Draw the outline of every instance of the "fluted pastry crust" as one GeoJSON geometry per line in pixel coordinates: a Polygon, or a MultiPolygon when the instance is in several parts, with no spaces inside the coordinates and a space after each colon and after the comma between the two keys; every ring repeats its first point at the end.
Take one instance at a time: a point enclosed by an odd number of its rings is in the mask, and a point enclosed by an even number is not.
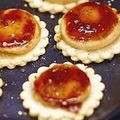
{"type": "MultiPolygon", "coordinates": [[[[82,64],[76,64],[76,66],[86,73],[90,80],[91,86],[91,91],[89,96],[85,102],[83,103],[81,108],[78,113],[79,114],[69,112],[60,108],[55,108],[44,106],[39,100],[35,99],[35,92],[33,86],[34,88],[34,82],[36,79],[40,74],[54,65],[56,64],[54,63],[52,63],[49,67],[45,67],[45,66],[39,68],[37,72],[30,75],[28,79],[30,80],[26,82],[23,85],[23,90],[20,95],[21,99],[23,100],[23,104],[24,108],[29,109],[29,114],[34,117],[38,117],[38,120],[46,120],[50,119],[55,120],[64,120],[62,119],[71,120],[71,119],[78,120],[83,120],[85,116],[89,116],[93,114],[95,108],[99,106],[100,105],[100,101],[103,97],[103,93],[102,91],[104,90],[105,86],[101,81],[101,76],[97,74],[95,74],[94,70],[92,68],[88,68],[88,67],[82,64]]],[[[72,63],[66,62],[67,64],[71,64],[72,63]]]]}
{"type": "Polygon", "coordinates": [[[54,38],[57,43],[57,48],[61,50],[62,50],[62,54],[65,56],[70,56],[73,61],[81,61],[86,64],[88,64],[92,62],[94,62],[98,63],[102,62],[106,59],[111,59],[113,58],[115,54],[119,54],[120,52],[120,36],[111,44],[110,45],[105,47],[98,50],[91,51],[85,50],[83,50],[77,49],[69,45],[65,42],[64,41],[62,37],[61,36],[60,28],[61,18],[58,23],[58,25],[56,25],[55,29],[55,33],[56,33],[54,38]]]}
{"type": "Polygon", "coordinates": [[[1,87],[3,86],[3,81],[0,77],[0,96],[2,96],[3,92],[1,87]]]}
{"type": "Polygon", "coordinates": [[[15,54],[2,53],[1,51],[0,56],[0,68],[7,67],[10,69],[16,68],[14,67],[17,66],[23,66],[27,64],[27,62],[36,61],[39,57],[39,56],[44,54],[45,52],[45,47],[47,46],[48,42],[48,35],[49,33],[47,29],[46,28],[46,23],[42,21],[40,21],[39,17],[35,16],[34,16],[37,21],[39,24],[41,28],[41,32],[38,44],[29,52],[25,54],[19,55],[13,55],[15,54]]]}
{"type": "Polygon", "coordinates": [[[29,3],[30,7],[35,8],[39,8],[37,9],[41,12],[46,12],[47,11],[53,14],[61,12],[65,13],[66,12],[70,9],[76,5],[80,3],[88,2],[90,0],[78,0],[78,2],[77,3],[73,3],[64,5],[60,4],[55,4],[41,0],[24,0],[29,3]]]}

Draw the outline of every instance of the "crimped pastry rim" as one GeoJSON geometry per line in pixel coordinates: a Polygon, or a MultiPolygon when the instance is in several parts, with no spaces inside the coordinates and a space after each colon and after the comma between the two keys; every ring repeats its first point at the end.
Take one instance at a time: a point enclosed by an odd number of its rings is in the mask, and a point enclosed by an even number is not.
{"type": "Polygon", "coordinates": [[[42,21],[41,22],[38,16],[34,16],[35,18],[38,22],[41,28],[41,31],[40,40],[36,46],[29,52],[25,54],[21,55],[15,55],[4,53],[0,53],[0,68],[6,67],[10,69],[12,69],[16,67],[17,66],[23,66],[27,64],[28,62],[35,61],[39,58],[39,56],[44,54],[45,52],[45,48],[48,44],[48,35],[49,33],[47,29],[46,28],[46,23],[42,21]]]}
{"type": "MultiPolygon", "coordinates": [[[[63,110],[60,108],[50,108],[43,105],[39,101],[35,99],[33,85],[34,81],[36,78],[38,76],[43,72],[48,69],[54,65],[56,64],[54,63],[53,63],[48,67],[43,66],[38,69],[37,73],[34,73],[29,76],[28,81],[23,84],[23,90],[20,94],[20,96],[23,101],[23,107],[30,110],[29,111],[30,116],[34,117],[38,117],[38,120],[42,119],[45,120],[51,119],[53,120],[57,119],[60,120],[66,118],[67,120],[76,119],[74,120],[80,119],[78,120],[83,120],[85,116],[89,116],[93,114],[95,108],[99,106],[100,105],[100,101],[103,97],[103,90],[105,89],[105,85],[101,82],[101,76],[97,74],[95,74],[93,69],[86,66],[82,64],[76,64],[76,66],[77,66],[87,74],[90,79],[91,85],[91,89],[92,87],[91,93],[89,97],[83,104],[78,114],[77,115],[73,113],[63,110]]],[[[70,62],[66,62],[63,64],[71,64],[70,62]]]]}
{"type": "Polygon", "coordinates": [[[2,78],[0,78],[0,97],[1,97],[3,93],[2,88],[4,83],[3,82],[2,78]]]}
{"type": "Polygon", "coordinates": [[[26,0],[24,1],[28,2],[30,7],[35,8],[39,8],[37,9],[41,12],[50,12],[51,14],[55,14],[61,12],[65,13],[66,12],[70,9],[76,5],[82,3],[90,1],[88,0],[78,0],[78,2],[76,3],[71,3],[66,5],[56,4],[55,4],[41,0],[26,0]]]}
{"type": "Polygon", "coordinates": [[[86,64],[88,64],[92,62],[99,63],[100,63],[107,59],[109,60],[113,58],[114,56],[115,55],[120,53],[120,37],[119,35],[118,40],[114,41],[115,42],[110,45],[104,48],[97,50],[94,51],[80,50],[72,47],[66,43],[62,39],[60,32],[60,27],[61,17],[58,21],[58,25],[56,25],[54,29],[55,31],[54,41],[55,40],[57,42],[56,45],[58,49],[62,50],[62,54],[65,56],[69,56],[73,61],[81,61],[86,64]]]}

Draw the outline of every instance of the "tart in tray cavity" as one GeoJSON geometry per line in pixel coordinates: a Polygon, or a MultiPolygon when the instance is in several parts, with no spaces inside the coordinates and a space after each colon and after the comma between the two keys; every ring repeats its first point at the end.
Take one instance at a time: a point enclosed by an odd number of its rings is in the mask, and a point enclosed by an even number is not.
{"type": "Polygon", "coordinates": [[[4,83],[3,82],[1,78],[0,79],[0,96],[2,96],[3,92],[1,87],[2,87],[4,83]]]}
{"type": "Polygon", "coordinates": [[[48,42],[48,31],[46,28],[46,24],[42,21],[36,16],[34,16],[28,12],[24,10],[18,9],[14,8],[16,9],[10,9],[4,10],[0,12],[0,37],[1,35],[0,44],[0,68],[5,67],[7,67],[11,69],[15,67],[16,65],[23,66],[28,62],[37,60],[39,56],[45,53],[45,47],[47,46],[48,42]]]}
{"type": "Polygon", "coordinates": [[[23,90],[20,95],[21,99],[23,100],[23,104],[24,108],[29,109],[29,114],[33,117],[38,117],[38,120],[68,120],[73,120],[71,119],[78,120],[82,120],[86,117],[90,116],[94,113],[94,109],[100,105],[100,101],[103,97],[103,91],[105,87],[105,86],[101,81],[101,76],[95,73],[93,69],[86,66],[82,64],[78,64],[74,65],[70,62],[66,62],[62,64],[58,64],[52,63],[49,67],[43,66],[39,68],[37,73],[34,73],[29,76],[28,81],[23,84],[23,90]]]}
{"type": "Polygon", "coordinates": [[[24,0],[29,3],[30,7],[35,8],[39,8],[37,9],[41,12],[46,12],[47,11],[53,14],[61,12],[65,13],[66,12],[70,9],[76,5],[80,3],[88,2],[90,0],[24,0]]]}
{"type": "Polygon", "coordinates": [[[70,10],[60,19],[58,24],[55,28],[56,33],[54,38],[57,43],[57,48],[62,50],[63,55],[66,56],[70,56],[73,61],[82,61],[82,62],[87,64],[93,62],[99,63],[105,60],[106,59],[110,59],[116,54],[120,53],[120,30],[119,32],[120,26],[120,14],[118,14],[116,10],[111,8],[105,4],[101,3],[93,2],[85,2],[87,3],[80,4],[70,10]]]}

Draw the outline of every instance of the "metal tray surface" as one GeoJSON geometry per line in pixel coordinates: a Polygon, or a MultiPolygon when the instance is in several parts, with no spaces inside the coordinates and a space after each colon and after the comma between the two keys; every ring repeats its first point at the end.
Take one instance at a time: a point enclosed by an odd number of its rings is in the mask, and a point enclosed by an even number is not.
{"type": "MultiPolygon", "coordinates": [[[[49,29],[50,33],[49,40],[49,44],[46,49],[46,53],[44,55],[40,56],[38,60],[37,61],[28,63],[26,66],[22,67],[16,67],[15,69],[11,70],[4,68],[0,70],[0,77],[4,80],[5,84],[3,88],[3,95],[0,99],[0,120],[37,120],[37,118],[33,118],[28,115],[28,111],[23,108],[22,105],[22,101],[21,101],[19,96],[22,89],[22,85],[27,79],[30,74],[36,72],[39,67],[44,65],[49,66],[52,62],[62,63],[66,61],[70,61],[70,62],[75,63],[76,62],[72,62],[69,57],[65,57],[62,55],[60,50],[58,50],[54,47],[56,43],[55,43],[53,39],[54,35],[54,27],[57,23],[58,19],[63,15],[59,14],[55,15],[55,19],[51,19],[49,13],[41,13],[36,10],[38,9],[32,9],[28,6],[24,7],[25,2],[22,0],[0,0],[0,10],[11,8],[19,8],[24,9],[32,13],[33,14],[38,15],[41,19],[47,23],[47,28],[49,29]],[[23,114],[22,115],[18,114],[18,113],[22,112],[23,114]]],[[[120,55],[116,55],[112,60],[107,60],[99,64],[94,63],[87,65],[90,67],[94,68],[96,72],[97,73],[101,75],[106,86],[106,88],[104,92],[104,97],[101,103],[100,107],[98,107],[95,111],[94,115],[90,117],[85,119],[86,120],[120,120],[120,69],[120,55]]],[[[120,0],[115,0],[112,5],[114,7],[120,10],[120,0]]],[[[107,4],[107,1],[103,0],[99,1],[102,2],[106,2],[107,4]]]]}

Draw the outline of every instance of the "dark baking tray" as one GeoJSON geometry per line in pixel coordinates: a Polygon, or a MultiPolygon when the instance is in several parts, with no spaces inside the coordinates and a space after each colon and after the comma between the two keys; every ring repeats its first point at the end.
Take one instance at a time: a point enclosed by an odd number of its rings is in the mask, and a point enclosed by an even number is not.
{"type": "MultiPolygon", "coordinates": [[[[35,62],[31,62],[26,65],[27,66],[21,67],[16,67],[15,69],[11,70],[10,70],[6,68],[0,70],[0,75],[3,79],[5,83],[4,87],[3,88],[3,95],[1,99],[0,97],[0,120],[37,120],[37,118],[31,118],[28,114],[26,116],[26,112],[27,113],[29,112],[22,107],[22,102],[19,97],[19,95],[22,89],[22,85],[27,79],[27,78],[31,73],[36,72],[39,67],[44,65],[48,66],[50,64],[54,62],[61,63],[66,61],[70,61],[73,63],[69,58],[63,57],[63,56],[60,51],[55,48],[55,43],[53,39],[54,33],[54,27],[57,23],[58,19],[63,15],[59,14],[55,15],[55,19],[50,19],[50,14],[48,13],[43,13],[43,14],[38,12],[37,9],[32,9],[28,6],[29,7],[24,7],[25,2],[21,0],[0,0],[0,8],[1,10],[9,8],[19,8],[24,9],[32,13],[37,15],[43,20],[47,23],[47,28],[48,28],[50,32],[49,41],[49,45],[47,46],[45,55],[39,57],[39,59],[35,62]],[[22,115],[18,114],[20,110],[21,112],[22,110],[22,115]]],[[[120,69],[120,55],[116,55],[111,61],[107,60],[102,63],[98,64],[93,63],[88,65],[89,67],[93,67],[97,73],[101,75],[106,86],[106,87],[103,100],[101,101],[101,105],[95,111],[94,115],[88,118],[85,119],[88,120],[120,120],[120,69]]],[[[114,7],[120,10],[120,0],[115,0],[112,5],[114,7]]],[[[100,2],[106,2],[107,4],[107,1],[100,0],[102,1],[100,2]]]]}

